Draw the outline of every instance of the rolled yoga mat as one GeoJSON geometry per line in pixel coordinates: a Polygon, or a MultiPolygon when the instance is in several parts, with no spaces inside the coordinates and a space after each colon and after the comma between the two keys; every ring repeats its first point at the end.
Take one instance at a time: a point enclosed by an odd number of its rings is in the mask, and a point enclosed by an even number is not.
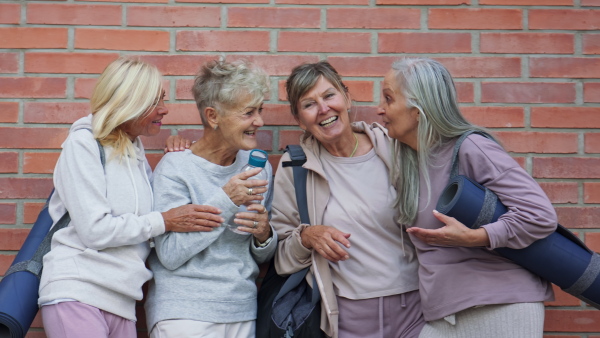
{"type": "MultiPolygon", "coordinates": [[[[600,310],[600,255],[592,251],[575,235],[559,224],[556,231],[547,237],[537,241],[522,249],[498,248],[493,250],[504,257],[509,259],[539,276],[555,284],[568,293],[584,301],[600,310]]],[[[507,208],[497,198],[493,192],[467,177],[460,175],[452,179],[442,193],[435,209],[444,214],[455,218],[468,227],[475,229],[482,225],[496,221],[501,215],[507,212],[507,208]]]]}
{"type": "MultiPolygon", "coordinates": [[[[5,275],[0,282],[0,338],[21,338],[25,336],[38,310],[38,292],[43,263],[43,257],[50,249],[52,237],[55,232],[67,226],[70,222],[70,217],[67,211],[53,226],[53,221],[48,212],[48,204],[54,191],[53,189],[25,241],[5,275]]],[[[106,163],[105,152],[101,143],[96,140],[98,146],[101,163],[104,169],[106,163]]]]}
{"type": "Polygon", "coordinates": [[[38,310],[38,290],[40,281],[38,277],[42,266],[42,255],[38,251],[44,239],[48,234],[53,222],[48,212],[46,205],[40,213],[24,243],[4,277],[0,282],[0,338],[21,338],[25,336],[38,310]],[[21,268],[30,269],[22,272],[21,268]],[[10,270],[18,270],[13,272],[10,270]]]}

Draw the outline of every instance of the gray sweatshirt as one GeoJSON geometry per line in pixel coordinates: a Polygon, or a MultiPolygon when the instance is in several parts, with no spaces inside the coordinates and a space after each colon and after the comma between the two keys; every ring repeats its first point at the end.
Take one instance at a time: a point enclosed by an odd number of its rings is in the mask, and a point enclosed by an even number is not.
{"type": "Polygon", "coordinates": [[[73,299],[131,320],[135,320],[135,302],[142,299],[142,285],[153,276],[144,264],[150,250],[148,240],[166,231],[161,213],[152,212],[152,192],[149,180],[151,171],[145,157],[144,150],[139,138],[134,141],[137,157],[120,160],[112,157],[112,147],[105,147],[106,165],[102,167],[98,145],[91,132],[91,115],[77,120],[72,126],[56,166],[54,174],[55,191],[49,203],[49,213],[55,223],[68,209],[71,219],[70,224],[53,235],[51,251],[44,257],[44,266],[39,289],[39,305],[63,299],[73,299]]]}
{"type": "MultiPolygon", "coordinates": [[[[228,323],[252,320],[256,319],[257,293],[255,282],[258,272],[258,264],[267,261],[274,255],[277,242],[276,234],[271,242],[265,248],[256,248],[252,235],[235,233],[224,225],[209,232],[179,233],[169,232],[155,239],[156,248],[149,257],[148,263],[154,274],[154,279],[150,282],[148,295],[145,305],[148,329],[151,330],[158,321],[173,319],[186,319],[218,323],[228,323]]],[[[162,211],[177,206],[190,203],[214,206],[222,210],[222,217],[228,221],[239,209],[221,188],[248,162],[249,151],[239,151],[235,161],[231,166],[220,166],[195,155],[189,150],[179,152],[166,154],[155,169],[153,185],[155,193],[155,210],[162,211]]],[[[272,193],[270,188],[265,197],[265,207],[270,210],[272,193]]],[[[272,177],[272,169],[268,162],[266,168],[268,177],[272,177]]],[[[272,187],[271,179],[268,188],[272,187]]]]}
{"type": "MultiPolygon", "coordinates": [[[[420,290],[424,315],[427,321],[436,320],[474,306],[480,305],[546,301],[552,299],[553,295],[550,283],[533,274],[516,264],[490,250],[499,247],[522,248],[552,233],[556,228],[557,220],[554,208],[539,185],[497,143],[479,135],[470,135],[462,144],[459,153],[459,173],[473,179],[493,191],[509,210],[495,222],[483,226],[487,231],[491,243],[490,248],[480,247],[442,247],[429,245],[410,235],[418,253],[420,290]]],[[[428,169],[431,182],[431,201],[427,204],[426,186],[421,176],[419,197],[419,212],[413,226],[431,229],[441,228],[443,224],[434,217],[432,212],[442,191],[448,183],[453,150],[456,140],[452,140],[434,152],[435,160],[428,169]]]]}

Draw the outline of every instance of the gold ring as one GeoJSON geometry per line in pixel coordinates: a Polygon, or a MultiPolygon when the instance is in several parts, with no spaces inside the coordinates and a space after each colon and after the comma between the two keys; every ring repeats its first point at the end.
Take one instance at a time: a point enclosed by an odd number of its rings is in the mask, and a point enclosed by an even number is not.
{"type": "Polygon", "coordinates": [[[248,188],[248,190],[247,194],[249,195],[253,195],[253,188],[248,188]]]}

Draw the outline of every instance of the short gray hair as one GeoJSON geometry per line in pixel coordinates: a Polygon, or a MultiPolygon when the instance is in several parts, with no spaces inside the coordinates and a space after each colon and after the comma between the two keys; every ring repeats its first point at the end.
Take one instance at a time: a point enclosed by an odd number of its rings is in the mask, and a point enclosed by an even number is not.
{"type": "Polygon", "coordinates": [[[202,66],[199,72],[195,77],[192,92],[204,126],[208,125],[204,110],[208,107],[212,107],[220,113],[224,110],[236,107],[239,102],[239,98],[249,94],[252,99],[251,105],[257,104],[262,101],[269,91],[269,79],[267,74],[261,69],[243,60],[239,60],[232,62],[226,62],[222,56],[220,59],[208,62],[202,66]]]}
{"type": "Polygon", "coordinates": [[[445,142],[460,135],[469,130],[475,130],[490,133],[486,129],[472,124],[465,119],[460,111],[454,82],[448,70],[440,63],[434,60],[426,58],[406,58],[392,63],[392,68],[398,85],[406,99],[407,108],[416,108],[419,112],[418,137],[418,151],[414,150],[407,145],[398,141],[394,142],[394,164],[391,176],[398,191],[398,197],[396,204],[400,210],[400,222],[404,224],[412,224],[418,213],[419,175],[420,168],[426,184],[429,204],[431,191],[430,180],[427,169],[430,162],[431,150],[445,142]]]}

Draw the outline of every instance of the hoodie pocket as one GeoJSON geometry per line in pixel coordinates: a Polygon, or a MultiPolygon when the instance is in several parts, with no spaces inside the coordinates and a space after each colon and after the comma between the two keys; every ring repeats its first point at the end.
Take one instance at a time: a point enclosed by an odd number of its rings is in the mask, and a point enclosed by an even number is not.
{"type": "Polygon", "coordinates": [[[48,253],[44,258],[43,272],[41,278],[40,284],[45,284],[56,280],[67,279],[77,279],[79,276],[79,270],[74,258],[72,256],[64,257],[57,257],[51,258],[48,253]]]}
{"type": "Polygon", "coordinates": [[[75,258],[79,273],[80,279],[88,282],[97,284],[103,287],[137,300],[141,300],[143,296],[141,288],[144,283],[152,278],[152,274],[146,267],[144,262],[134,251],[132,247],[123,247],[116,249],[111,249],[109,252],[93,250],[88,248],[75,258]]]}

